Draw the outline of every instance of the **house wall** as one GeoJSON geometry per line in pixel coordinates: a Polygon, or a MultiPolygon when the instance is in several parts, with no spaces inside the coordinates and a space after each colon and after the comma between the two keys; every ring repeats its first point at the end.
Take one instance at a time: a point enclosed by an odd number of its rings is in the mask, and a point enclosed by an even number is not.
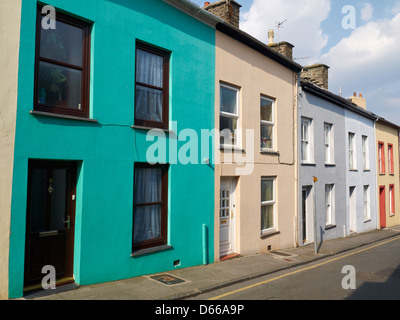
{"type": "MultiPolygon", "coordinates": [[[[76,214],[74,260],[74,277],[78,284],[85,285],[121,279],[173,269],[175,260],[180,260],[179,268],[202,264],[204,255],[209,262],[214,260],[213,242],[214,236],[214,174],[212,165],[202,163],[200,152],[196,156],[198,164],[170,164],[169,175],[168,242],[173,248],[169,250],[131,258],[133,207],[133,182],[134,162],[146,162],[146,153],[153,141],[146,141],[147,131],[131,128],[134,123],[135,40],[139,39],[148,43],[171,51],[170,72],[170,120],[177,122],[170,128],[176,131],[159,140],[160,143],[177,143],[178,150],[186,140],[177,141],[177,137],[183,129],[190,128],[200,137],[200,130],[214,128],[215,48],[215,30],[161,1],[155,0],[138,1],[106,0],[69,1],[51,0],[46,2],[60,10],[93,22],[91,38],[90,115],[97,123],[33,115],[29,112],[33,109],[36,8],[37,2],[33,0],[22,0],[21,44],[19,59],[18,115],[16,127],[16,141],[14,165],[10,248],[9,297],[22,297],[23,291],[28,159],[57,159],[77,161],[79,166],[76,202],[76,214]],[[208,239],[203,239],[203,223],[208,229],[208,239]],[[204,253],[202,246],[203,240],[208,244],[204,253]]],[[[167,160],[176,153],[169,153],[167,147],[167,160]]]]}
{"type": "Polygon", "coordinates": [[[385,142],[385,165],[386,169],[384,174],[379,174],[379,161],[378,152],[376,152],[377,174],[378,186],[377,195],[379,192],[379,186],[385,186],[386,204],[385,206],[386,210],[386,226],[389,227],[400,224],[400,199],[399,166],[397,159],[399,159],[398,129],[388,125],[380,121],[376,121],[376,151],[378,147],[378,141],[385,142]],[[391,215],[389,211],[390,210],[389,195],[389,186],[394,184],[395,196],[395,214],[391,215]],[[393,144],[393,154],[394,174],[389,174],[388,151],[388,143],[393,144]]]}
{"type": "Polygon", "coordinates": [[[21,11],[21,1],[11,0],[2,0],[0,4],[1,8],[0,13],[0,41],[2,45],[0,52],[0,65],[3,75],[0,79],[0,182],[0,299],[8,298],[9,251],[10,226],[11,208],[11,193],[15,135],[15,127],[17,103],[18,77],[18,54],[20,42],[19,35],[20,31],[21,11]]]}
{"type": "MultiPolygon", "coordinates": [[[[298,240],[300,245],[314,242],[314,207],[316,219],[317,242],[346,236],[347,220],[346,199],[346,165],[345,154],[346,154],[344,142],[345,136],[344,128],[345,128],[344,108],[320,98],[308,91],[304,90],[300,96],[298,124],[299,129],[298,134],[300,144],[301,130],[301,118],[305,117],[312,120],[311,131],[312,129],[312,152],[314,159],[312,164],[303,164],[299,161],[299,217],[299,238],[298,240]],[[324,123],[329,123],[333,125],[334,145],[334,165],[329,165],[325,164],[324,128],[324,123]],[[326,228],[325,207],[325,184],[334,184],[334,209],[334,227],[326,228]],[[310,193],[307,202],[307,220],[306,224],[307,234],[307,242],[303,243],[302,214],[302,187],[310,188],[310,193]],[[314,187],[313,176],[318,179],[314,187]]],[[[299,159],[301,159],[301,154],[299,153],[299,159]]],[[[299,152],[302,151],[299,145],[299,152]]]]}
{"type": "Polygon", "coordinates": [[[295,244],[297,196],[297,159],[296,130],[297,80],[295,74],[288,69],[243,44],[218,31],[216,37],[216,48],[215,121],[217,132],[219,132],[220,82],[226,83],[240,88],[239,128],[242,129],[242,141],[239,150],[233,153],[246,158],[248,172],[239,172],[245,167],[234,161],[230,165],[226,158],[228,153],[215,149],[221,161],[215,167],[215,248],[215,260],[219,261],[219,208],[220,204],[219,195],[221,177],[235,177],[238,184],[236,194],[236,231],[235,229],[236,245],[235,252],[242,254],[250,254],[267,251],[269,246],[273,249],[293,247],[295,244]],[[261,238],[261,177],[276,177],[276,232],[261,238]],[[260,154],[260,95],[265,95],[276,100],[275,115],[275,153],[269,154],[260,154]],[[246,141],[246,129],[255,139],[246,141]]]}
{"type": "MultiPolygon", "coordinates": [[[[375,121],[371,119],[346,109],[345,116],[345,139],[346,151],[345,155],[346,159],[346,187],[347,196],[349,193],[349,189],[352,185],[356,187],[356,210],[357,214],[356,219],[356,230],[352,230],[358,233],[366,232],[377,228],[378,219],[377,215],[378,211],[377,200],[376,193],[377,195],[376,161],[375,130],[375,121]],[[349,132],[355,133],[356,147],[357,170],[350,170],[349,166],[348,145],[349,144],[348,137],[349,132]],[[371,219],[364,222],[363,197],[363,188],[366,184],[370,186],[370,211],[371,219]],[[369,170],[363,170],[362,143],[362,137],[363,135],[368,137],[369,161],[369,170]]],[[[350,216],[348,216],[348,235],[350,231],[350,216]]],[[[346,205],[349,209],[349,195],[346,198],[346,205]]]]}

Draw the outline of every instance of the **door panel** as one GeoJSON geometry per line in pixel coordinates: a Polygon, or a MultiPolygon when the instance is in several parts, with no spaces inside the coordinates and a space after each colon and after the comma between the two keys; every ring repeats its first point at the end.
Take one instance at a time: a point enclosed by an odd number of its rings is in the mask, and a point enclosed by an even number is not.
{"type": "Polygon", "coordinates": [[[72,277],[73,240],[74,228],[75,205],[72,197],[75,193],[75,184],[76,168],[75,163],[40,161],[30,161],[29,166],[26,239],[25,258],[25,273],[24,286],[29,286],[39,284],[44,276],[41,272],[43,267],[46,265],[54,266],[56,273],[56,280],[72,277]]]}
{"type": "Polygon", "coordinates": [[[234,181],[233,179],[221,179],[220,196],[220,256],[224,256],[234,252],[235,233],[234,230],[235,226],[234,222],[235,196],[234,192],[235,188],[234,181]]]}

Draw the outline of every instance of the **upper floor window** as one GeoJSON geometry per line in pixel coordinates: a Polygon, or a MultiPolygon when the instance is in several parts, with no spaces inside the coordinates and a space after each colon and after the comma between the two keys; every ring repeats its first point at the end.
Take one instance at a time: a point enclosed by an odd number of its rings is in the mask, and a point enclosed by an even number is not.
{"type": "Polygon", "coordinates": [[[325,156],[325,163],[328,164],[333,164],[334,162],[334,158],[333,139],[333,125],[328,123],[324,123],[324,136],[325,156]]]}
{"type": "Polygon", "coordinates": [[[135,96],[135,125],[168,129],[169,113],[169,53],[138,42],[136,45],[136,73],[135,96]]]}
{"type": "Polygon", "coordinates": [[[349,165],[349,170],[356,169],[356,158],[355,139],[355,134],[353,133],[349,133],[348,136],[348,147],[349,165]]]}
{"type": "Polygon", "coordinates": [[[37,14],[36,39],[35,78],[34,110],[84,117],[89,117],[89,76],[90,54],[90,25],[84,22],[61,13],[56,13],[56,29],[43,29],[42,24],[43,15],[40,8],[39,6],[37,14]]]}
{"type": "Polygon", "coordinates": [[[220,144],[225,145],[238,146],[238,136],[237,132],[239,119],[239,89],[234,87],[222,84],[220,86],[220,144]]]}
{"type": "Polygon", "coordinates": [[[303,118],[301,120],[301,159],[303,163],[311,163],[312,161],[312,132],[311,123],[312,123],[311,119],[303,118]]]}
{"type": "Polygon", "coordinates": [[[260,110],[261,132],[261,149],[270,150],[274,150],[274,101],[270,99],[265,97],[261,97],[260,102],[260,110]]]}
{"type": "Polygon", "coordinates": [[[380,174],[384,174],[385,172],[385,160],[384,147],[384,143],[382,142],[378,142],[378,158],[379,172],[380,174]]]}
{"type": "Polygon", "coordinates": [[[362,144],[363,162],[363,169],[365,170],[369,170],[369,156],[368,141],[368,137],[366,136],[362,136],[362,144]]]}
{"type": "Polygon", "coordinates": [[[388,144],[388,162],[389,174],[394,174],[394,167],[393,150],[393,146],[392,144],[388,144]]]}

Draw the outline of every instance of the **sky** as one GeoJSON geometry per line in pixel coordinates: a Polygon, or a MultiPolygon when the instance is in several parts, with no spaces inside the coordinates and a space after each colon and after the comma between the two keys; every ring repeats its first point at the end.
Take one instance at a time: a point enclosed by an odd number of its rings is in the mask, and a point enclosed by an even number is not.
{"type": "MultiPolygon", "coordinates": [[[[242,5],[240,21],[240,28],[261,41],[268,43],[268,29],[275,29],[275,42],[282,41],[288,41],[295,46],[293,54],[295,61],[304,66],[316,63],[323,63],[329,65],[329,91],[347,98],[352,96],[353,92],[362,93],[367,102],[367,109],[390,121],[400,125],[400,0],[255,0],[235,0],[242,5]],[[276,28],[278,22],[283,22],[280,28],[276,28]]],[[[190,0],[202,7],[205,1],[190,0]]]]}

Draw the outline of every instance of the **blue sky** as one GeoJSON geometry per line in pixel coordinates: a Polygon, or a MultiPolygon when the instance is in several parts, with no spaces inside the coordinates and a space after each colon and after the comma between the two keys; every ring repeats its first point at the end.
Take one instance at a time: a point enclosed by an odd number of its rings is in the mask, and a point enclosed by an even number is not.
{"type": "MultiPolygon", "coordinates": [[[[400,19],[400,0],[283,0],[235,0],[242,5],[240,28],[263,42],[267,42],[268,29],[275,29],[275,40],[291,42],[294,46],[294,57],[299,64],[306,65],[319,62],[330,65],[329,84],[329,90],[334,93],[339,94],[340,89],[345,98],[352,96],[353,92],[362,93],[367,100],[367,109],[400,125],[400,19]],[[354,9],[355,15],[349,20],[349,11],[341,12],[347,5],[354,9]],[[347,29],[343,27],[343,22],[355,21],[354,28],[347,29]],[[276,22],[286,21],[281,29],[277,30],[276,22]]],[[[190,0],[200,6],[204,6],[204,1],[190,0]]]]}

